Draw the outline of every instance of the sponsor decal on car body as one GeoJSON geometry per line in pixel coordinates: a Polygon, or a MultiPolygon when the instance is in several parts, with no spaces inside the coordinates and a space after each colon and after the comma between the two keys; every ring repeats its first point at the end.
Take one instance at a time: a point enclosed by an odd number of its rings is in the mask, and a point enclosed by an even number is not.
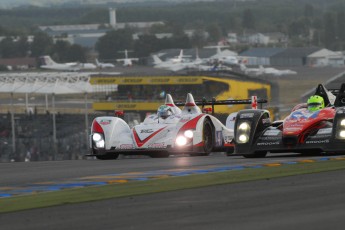
{"type": "Polygon", "coordinates": [[[153,133],[153,130],[151,129],[144,129],[140,130],[140,133],[153,133]]]}
{"type": "Polygon", "coordinates": [[[230,136],[224,136],[224,140],[225,144],[231,143],[233,138],[230,136]]]}
{"type": "Polygon", "coordinates": [[[157,134],[159,133],[167,127],[162,127],[164,128],[161,128],[154,132],[143,140],[140,139],[134,127],[132,130],[133,136],[136,143],[138,147],[141,147],[157,134]]]}
{"type": "Polygon", "coordinates": [[[223,136],[222,131],[216,131],[216,146],[219,147],[217,146],[222,146],[223,144],[223,136]]]}
{"type": "Polygon", "coordinates": [[[288,134],[289,132],[293,133],[297,131],[299,131],[303,130],[302,126],[301,128],[295,127],[287,127],[289,128],[285,128],[285,130],[288,134]]]}
{"type": "MultiPolygon", "coordinates": [[[[205,114],[202,114],[198,115],[199,116],[192,118],[194,119],[190,119],[186,120],[186,122],[180,129],[180,130],[195,129],[196,129],[197,122],[199,121],[201,117],[205,116],[205,114]]],[[[182,118],[180,121],[181,123],[182,118]]]]}
{"type": "Polygon", "coordinates": [[[107,125],[111,124],[111,120],[102,120],[98,123],[102,125],[107,125]]]}
{"type": "Polygon", "coordinates": [[[267,136],[263,137],[260,137],[260,141],[277,141],[281,139],[281,136],[267,136]]]}
{"type": "Polygon", "coordinates": [[[181,123],[185,123],[189,121],[191,118],[181,118],[179,122],[181,123]]]}
{"type": "Polygon", "coordinates": [[[274,142],[261,142],[257,143],[257,146],[269,146],[274,145],[278,145],[281,143],[278,141],[274,142]]]}
{"type": "Polygon", "coordinates": [[[270,124],[271,122],[270,123],[270,118],[265,118],[267,119],[262,119],[262,123],[265,124],[270,124]]]}
{"type": "Polygon", "coordinates": [[[299,110],[294,112],[293,112],[287,120],[295,120],[297,121],[301,119],[305,119],[316,118],[320,112],[320,111],[315,112],[311,112],[307,110],[299,110]]]}
{"type": "Polygon", "coordinates": [[[148,145],[148,148],[161,149],[166,148],[166,146],[164,142],[162,143],[155,143],[148,145]]]}
{"type": "Polygon", "coordinates": [[[121,144],[119,148],[122,149],[133,149],[134,148],[133,144],[121,144]]]}
{"type": "Polygon", "coordinates": [[[245,114],[241,114],[240,117],[241,118],[253,118],[254,117],[254,113],[243,113],[245,114]]]}
{"type": "Polygon", "coordinates": [[[306,144],[322,144],[329,143],[329,142],[328,138],[327,140],[314,140],[306,141],[306,144]]]}
{"type": "Polygon", "coordinates": [[[280,132],[281,134],[281,131],[279,130],[268,130],[262,135],[267,136],[275,136],[279,135],[280,132]]]}
{"type": "Polygon", "coordinates": [[[317,133],[317,135],[326,134],[331,134],[332,132],[332,128],[327,128],[323,129],[320,129],[317,133]]]}

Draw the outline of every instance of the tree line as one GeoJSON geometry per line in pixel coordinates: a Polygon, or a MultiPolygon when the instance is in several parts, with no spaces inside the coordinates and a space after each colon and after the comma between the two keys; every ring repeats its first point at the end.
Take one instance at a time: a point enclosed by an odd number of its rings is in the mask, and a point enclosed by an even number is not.
{"type": "MultiPolygon", "coordinates": [[[[289,36],[289,46],[317,46],[324,47],[334,50],[343,50],[345,46],[345,3],[341,0],[259,0],[247,2],[227,1],[205,2],[178,4],[166,6],[140,6],[125,7],[117,6],[117,22],[154,21],[164,21],[166,25],[155,25],[143,34],[136,40],[132,40],[133,29],[127,28],[120,30],[111,30],[97,41],[96,48],[101,59],[109,59],[120,58],[124,55],[117,51],[127,49],[133,50],[138,57],[146,57],[151,53],[163,49],[201,47],[207,44],[213,44],[226,36],[229,31],[241,35],[256,32],[281,32],[289,36]],[[173,33],[172,38],[157,39],[153,33],[173,33]],[[188,37],[182,32],[187,29],[194,29],[193,37],[188,37]],[[209,37],[205,37],[205,32],[209,33],[209,37]]],[[[92,23],[106,24],[109,20],[108,8],[97,6],[99,7],[51,8],[21,8],[9,10],[0,10],[0,36],[6,37],[0,43],[0,54],[2,58],[30,56],[35,57],[42,55],[49,54],[58,61],[86,61],[87,50],[79,45],[72,45],[64,41],[53,42],[51,38],[37,29],[39,25],[87,24],[92,23]],[[33,43],[28,43],[26,38],[30,35],[34,35],[33,43]]],[[[233,49],[243,49],[247,47],[237,46],[233,49]]]]}

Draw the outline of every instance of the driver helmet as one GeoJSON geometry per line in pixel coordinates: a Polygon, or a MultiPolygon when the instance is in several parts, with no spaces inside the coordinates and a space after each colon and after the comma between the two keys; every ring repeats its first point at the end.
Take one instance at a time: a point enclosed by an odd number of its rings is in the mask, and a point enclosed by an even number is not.
{"type": "Polygon", "coordinates": [[[316,95],[314,95],[310,97],[307,102],[308,108],[309,111],[314,112],[324,108],[325,107],[324,102],[324,101],[323,97],[316,95]]]}
{"type": "Polygon", "coordinates": [[[158,108],[157,113],[158,117],[160,117],[164,119],[165,119],[171,115],[173,114],[173,113],[170,107],[166,105],[162,105],[158,108]]]}

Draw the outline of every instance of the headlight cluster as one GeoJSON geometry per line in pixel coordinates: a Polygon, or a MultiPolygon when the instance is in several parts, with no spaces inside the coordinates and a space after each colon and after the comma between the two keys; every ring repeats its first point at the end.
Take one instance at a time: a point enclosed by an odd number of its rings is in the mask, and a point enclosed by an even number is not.
{"type": "Polygon", "coordinates": [[[236,141],[237,143],[241,143],[243,144],[248,142],[249,141],[250,129],[250,123],[246,121],[242,121],[244,122],[240,122],[237,127],[236,141]]]}
{"type": "Polygon", "coordinates": [[[103,148],[105,147],[105,143],[103,135],[98,133],[94,133],[92,136],[92,139],[95,144],[96,147],[99,148],[103,148]]]}
{"type": "Polygon", "coordinates": [[[178,135],[175,142],[176,142],[176,145],[180,146],[184,146],[188,144],[192,139],[194,135],[194,134],[193,130],[185,130],[184,132],[178,135]]]}
{"type": "Polygon", "coordinates": [[[344,118],[340,120],[339,125],[339,129],[338,127],[337,132],[336,136],[340,139],[345,139],[345,118],[344,118]]]}

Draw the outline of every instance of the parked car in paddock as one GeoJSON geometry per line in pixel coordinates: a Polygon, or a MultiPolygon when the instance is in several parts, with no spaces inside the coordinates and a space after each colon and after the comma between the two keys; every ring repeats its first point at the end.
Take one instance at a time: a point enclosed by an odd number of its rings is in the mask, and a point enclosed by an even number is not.
{"type": "Polygon", "coordinates": [[[310,153],[316,154],[321,153],[341,153],[345,152],[345,83],[343,83],[340,89],[327,90],[323,84],[317,85],[314,95],[307,101],[309,102],[296,105],[288,116],[283,120],[272,122],[269,111],[261,109],[255,110],[248,109],[239,111],[236,116],[234,135],[235,153],[248,158],[259,157],[265,157],[268,151],[269,153],[293,152],[305,154],[310,153]]]}
{"type": "MultiPolygon", "coordinates": [[[[181,153],[193,155],[207,155],[214,151],[222,151],[233,152],[234,147],[233,143],[234,131],[234,114],[229,114],[226,126],[212,114],[207,112],[214,111],[214,105],[239,104],[251,104],[253,100],[239,100],[209,101],[203,100],[196,103],[192,95],[188,92],[185,104],[175,104],[170,94],[166,94],[165,104],[158,108],[157,114],[149,115],[142,123],[131,128],[124,120],[119,117],[113,116],[104,116],[95,118],[92,122],[90,140],[90,153],[86,156],[94,156],[99,159],[116,159],[120,154],[147,155],[153,157],[167,157],[171,154],[181,153]],[[212,108],[205,108],[206,105],[212,105],[212,108]],[[176,105],[183,105],[182,110],[176,105]],[[197,106],[201,104],[202,110],[197,106]]],[[[262,100],[258,100],[259,103],[267,101],[262,100]]]]}

